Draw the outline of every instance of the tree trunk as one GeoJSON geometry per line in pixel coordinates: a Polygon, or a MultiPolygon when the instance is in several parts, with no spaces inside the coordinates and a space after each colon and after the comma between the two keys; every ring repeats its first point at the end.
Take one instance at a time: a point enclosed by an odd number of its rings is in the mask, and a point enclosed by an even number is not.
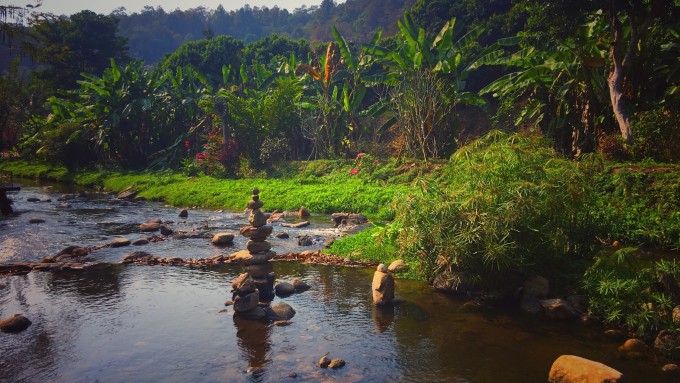
{"type": "MultiPolygon", "coordinates": [[[[626,100],[623,93],[623,83],[625,75],[621,66],[615,64],[609,76],[608,82],[612,107],[612,109],[618,123],[621,134],[625,141],[628,143],[632,142],[633,135],[630,124],[630,115],[626,108],[626,100]]],[[[616,59],[612,60],[616,63],[616,59]]],[[[613,46],[611,51],[614,51],[613,46]]]]}

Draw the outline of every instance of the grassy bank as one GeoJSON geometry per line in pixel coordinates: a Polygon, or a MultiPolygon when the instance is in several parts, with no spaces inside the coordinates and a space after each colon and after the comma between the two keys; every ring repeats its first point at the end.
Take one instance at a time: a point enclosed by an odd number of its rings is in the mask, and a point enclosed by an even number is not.
{"type": "Polygon", "coordinates": [[[140,196],[178,206],[194,206],[241,210],[253,187],[259,188],[267,209],[295,210],[302,206],[319,213],[346,211],[363,213],[375,221],[392,221],[335,242],[328,252],[357,260],[386,263],[401,257],[411,266],[409,277],[431,280],[443,272],[465,273],[472,284],[484,289],[514,289],[530,275],[539,274],[549,278],[554,294],[587,294],[590,298],[591,314],[603,321],[649,335],[672,324],[671,308],[680,303],[680,265],[673,260],[680,246],[680,166],[672,164],[638,163],[609,163],[595,154],[575,163],[554,151],[548,141],[536,136],[510,135],[495,132],[461,149],[448,161],[422,163],[396,160],[379,160],[366,155],[351,161],[321,161],[289,163],[235,180],[170,172],[69,171],[62,167],[20,162],[4,162],[0,168],[21,176],[53,180],[119,191],[132,186],[140,196]],[[651,248],[665,250],[663,259],[647,259],[651,248]],[[659,287],[660,279],[673,282],[673,286],[659,287]]]}

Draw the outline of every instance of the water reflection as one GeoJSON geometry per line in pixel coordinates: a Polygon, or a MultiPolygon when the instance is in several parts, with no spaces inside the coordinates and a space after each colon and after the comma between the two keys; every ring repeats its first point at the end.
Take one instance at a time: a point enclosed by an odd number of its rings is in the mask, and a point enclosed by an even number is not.
{"type": "Polygon", "coordinates": [[[395,309],[394,305],[380,306],[374,305],[372,313],[372,316],[376,333],[380,334],[388,330],[394,321],[395,309]]]}
{"type": "Polygon", "coordinates": [[[249,370],[264,368],[268,362],[268,356],[271,349],[270,333],[271,329],[270,325],[264,321],[252,320],[241,318],[238,316],[233,316],[233,321],[236,332],[236,336],[238,340],[237,344],[242,353],[243,359],[247,360],[249,370]]]}

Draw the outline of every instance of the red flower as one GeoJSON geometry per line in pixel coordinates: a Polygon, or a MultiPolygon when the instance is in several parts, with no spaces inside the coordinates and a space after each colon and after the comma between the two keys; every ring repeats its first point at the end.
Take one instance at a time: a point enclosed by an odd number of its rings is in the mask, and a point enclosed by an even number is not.
{"type": "Polygon", "coordinates": [[[351,169],[349,172],[350,175],[354,175],[358,173],[361,170],[357,168],[353,168],[355,169],[351,169]]]}
{"type": "Polygon", "coordinates": [[[189,149],[190,147],[190,142],[189,140],[185,140],[184,145],[186,149],[189,149]]]}
{"type": "Polygon", "coordinates": [[[366,154],[364,153],[358,153],[356,157],[356,159],[358,159],[364,156],[366,154]]]}

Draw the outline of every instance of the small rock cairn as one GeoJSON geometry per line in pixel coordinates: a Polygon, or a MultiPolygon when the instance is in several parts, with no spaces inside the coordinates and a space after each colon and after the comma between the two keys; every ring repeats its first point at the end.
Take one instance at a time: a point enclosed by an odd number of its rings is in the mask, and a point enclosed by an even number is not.
{"type": "Polygon", "coordinates": [[[265,310],[258,306],[258,302],[263,301],[267,302],[274,298],[274,290],[273,286],[275,277],[273,267],[269,261],[277,254],[271,250],[271,244],[266,240],[272,233],[274,227],[266,225],[267,218],[261,209],[264,203],[259,199],[259,190],[254,188],[252,198],[247,205],[251,212],[248,218],[250,225],[240,228],[240,234],[250,239],[246,245],[247,249],[234,253],[231,258],[246,267],[245,272],[231,283],[234,290],[234,311],[240,316],[256,318],[262,318],[266,316],[265,310]]]}

